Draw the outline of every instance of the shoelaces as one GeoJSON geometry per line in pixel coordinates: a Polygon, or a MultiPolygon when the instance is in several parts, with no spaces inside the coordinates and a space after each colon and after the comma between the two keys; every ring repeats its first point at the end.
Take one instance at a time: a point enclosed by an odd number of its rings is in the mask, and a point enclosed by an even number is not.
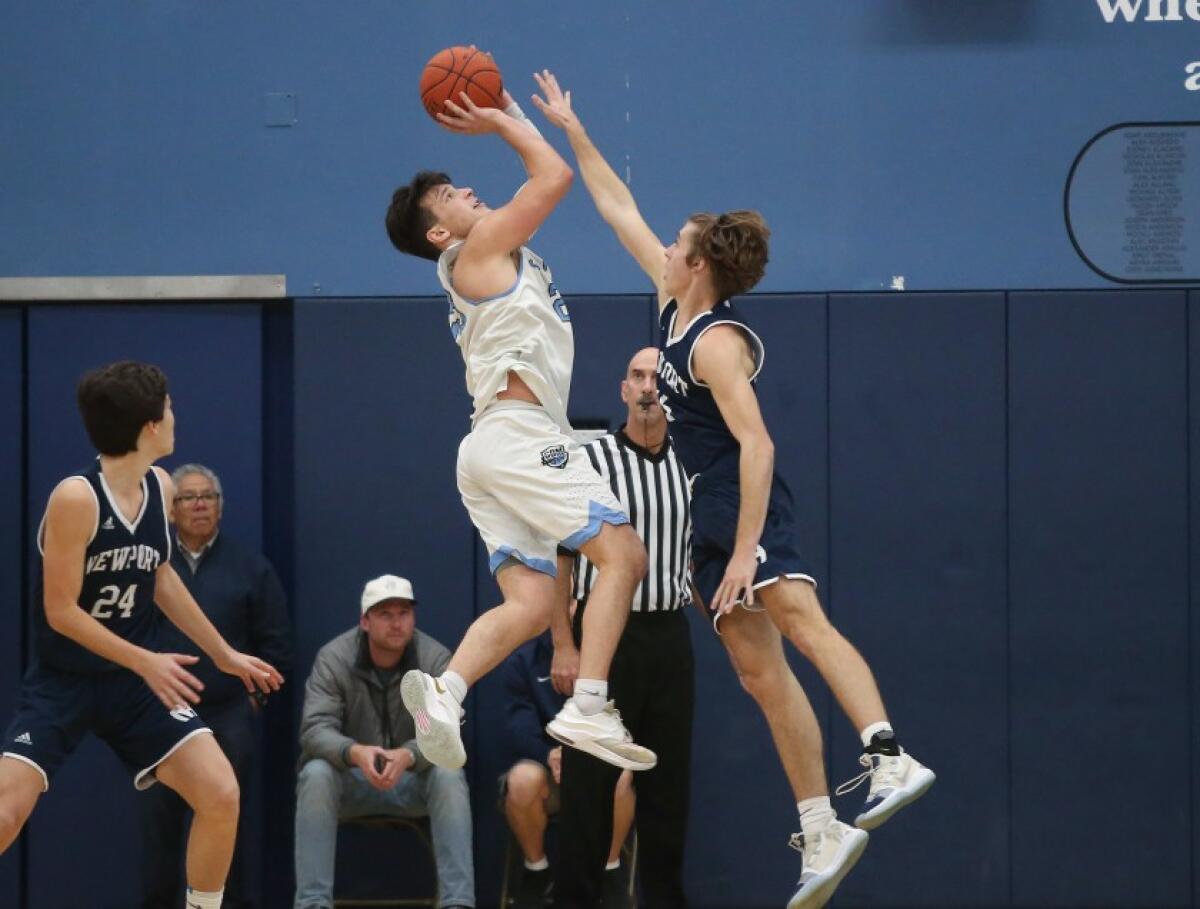
{"type": "Polygon", "coordinates": [[[901,761],[898,756],[861,754],[858,760],[861,766],[866,767],[865,771],[835,789],[835,793],[840,796],[853,791],[865,781],[870,780],[869,794],[873,794],[882,789],[901,787],[900,772],[901,761]],[[878,766],[874,765],[873,758],[879,758],[878,766]]]}

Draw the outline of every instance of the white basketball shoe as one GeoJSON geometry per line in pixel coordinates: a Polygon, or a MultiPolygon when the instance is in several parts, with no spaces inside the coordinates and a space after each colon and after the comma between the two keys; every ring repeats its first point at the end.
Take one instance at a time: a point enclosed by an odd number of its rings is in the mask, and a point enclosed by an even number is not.
{"type": "Polygon", "coordinates": [[[861,856],[868,842],[868,834],[833,818],[823,830],[808,835],[797,833],[792,835],[788,845],[803,855],[802,870],[796,890],[787,905],[788,909],[819,909],[827,903],[841,882],[861,856]]]}
{"type": "Polygon", "coordinates": [[[630,734],[623,724],[620,715],[613,702],[609,701],[599,713],[586,715],[579,710],[573,699],[568,699],[558,714],[546,727],[546,732],[559,742],[590,754],[617,767],[636,771],[652,769],[656,764],[656,755],[648,749],[634,743],[630,734]]]}
{"type": "Polygon", "coordinates": [[[855,820],[855,825],[864,830],[872,830],[884,823],[898,811],[924,795],[934,783],[936,776],[931,770],[922,765],[902,750],[899,756],[863,753],[858,760],[866,771],[836,789],[838,795],[845,795],[866,780],[870,780],[868,794],[863,806],[855,820]]]}
{"type": "Polygon", "coordinates": [[[462,768],[467,760],[461,737],[461,724],[462,708],[438,679],[418,670],[410,670],[402,677],[401,696],[406,707],[413,716],[416,732],[417,743],[423,755],[435,765],[449,769],[462,768]]]}

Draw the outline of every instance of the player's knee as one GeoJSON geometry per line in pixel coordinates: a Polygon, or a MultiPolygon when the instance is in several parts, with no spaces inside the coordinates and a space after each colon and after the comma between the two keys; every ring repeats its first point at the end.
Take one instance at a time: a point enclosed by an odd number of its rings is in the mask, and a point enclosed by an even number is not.
{"type": "Polygon", "coordinates": [[[239,809],[240,789],[236,776],[231,768],[227,767],[224,771],[215,773],[196,787],[192,807],[195,812],[211,817],[232,818],[236,819],[239,809]]]}
{"type": "Polygon", "coordinates": [[[831,634],[836,633],[818,604],[814,602],[804,602],[789,610],[782,622],[781,632],[790,640],[805,657],[810,659],[821,650],[831,634]]]}
{"type": "Polygon", "coordinates": [[[770,659],[738,661],[735,665],[739,682],[748,694],[761,704],[771,699],[780,689],[780,685],[785,681],[784,666],[777,665],[778,661],[770,659]]]}
{"type": "Polygon", "coordinates": [[[625,525],[616,529],[620,532],[613,535],[611,563],[615,566],[628,575],[635,584],[645,578],[648,567],[648,558],[645,546],[631,526],[625,525]]]}
{"type": "Polygon", "coordinates": [[[0,843],[8,843],[16,838],[28,817],[29,812],[6,800],[0,800],[0,843]]]}

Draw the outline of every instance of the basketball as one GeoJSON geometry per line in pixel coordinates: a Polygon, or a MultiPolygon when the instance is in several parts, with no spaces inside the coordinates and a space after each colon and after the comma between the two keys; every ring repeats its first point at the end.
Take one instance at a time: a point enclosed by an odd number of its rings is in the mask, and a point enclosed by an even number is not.
{"type": "Polygon", "coordinates": [[[498,108],[502,107],[503,85],[501,75],[491,55],[472,47],[454,46],[438,52],[427,63],[420,78],[419,90],[422,103],[429,115],[436,120],[436,114],[445,112],[444,103],[448,99],[460,104],[459,94],[464,91],[477,106],[498,108]]]}

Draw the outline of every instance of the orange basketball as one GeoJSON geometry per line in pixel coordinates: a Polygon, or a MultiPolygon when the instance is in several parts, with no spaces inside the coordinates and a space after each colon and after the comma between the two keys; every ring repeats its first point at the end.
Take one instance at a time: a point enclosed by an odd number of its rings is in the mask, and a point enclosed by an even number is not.
{"type": "Polygon", "coordinates": [[[461,104],[460,93],[464,91],[477,106],[498,108],[502,106],[503,83],[501,75],[492,57],[487,53],[471,47],[455,46],[443,50],[434,55],[425,66],[420,80],[419,89],[422,103],[430,116],[436,119],[436,114],[445,112],[444,102],[448,99],[461,104]]]}

